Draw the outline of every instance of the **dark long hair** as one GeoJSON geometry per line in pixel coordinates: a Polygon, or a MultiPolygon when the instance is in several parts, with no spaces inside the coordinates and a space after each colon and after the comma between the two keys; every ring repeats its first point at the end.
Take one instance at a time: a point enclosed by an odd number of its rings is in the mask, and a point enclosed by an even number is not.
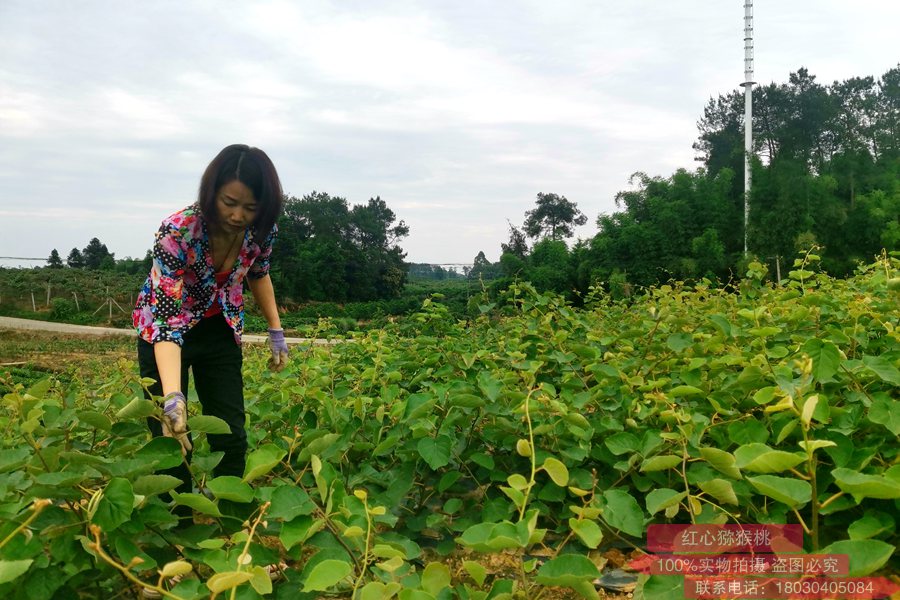
{"type": "Polygon", "coordinates": [[[198,203],[203,218],[209,223],[218,224],[218,212],[216,208],[216,197],[221,187],[235,180],[239,181],[250,189],[257,203],[257,212],[252,226],[255,239],[262,241],[269,235],[282,211],[283,195],[281,184],[276,170],[271,160],[261,149],[242,144],[235,144],[226,147],[213,159],[206,169],[201,179],[198,198],[198,203]]]}

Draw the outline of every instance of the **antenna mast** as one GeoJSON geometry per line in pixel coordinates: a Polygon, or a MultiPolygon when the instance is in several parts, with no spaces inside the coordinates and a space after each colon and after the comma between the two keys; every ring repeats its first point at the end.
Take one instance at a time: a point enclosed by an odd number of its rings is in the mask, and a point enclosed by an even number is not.
{"type": "Polygon", "coordinates": [[[752,176],[751,169],[751,159],[753,146],[752,131],[752,108],[753,64],[753,9],[752,0],[745,0],[744,33],[745,59],[745,81],[742,85],[745,89],[745,114],[744,118],[745,136],[745,181],[744,204],[744,257],[748,255],[748,230],[750,206],[749,206],[752,176]]]}

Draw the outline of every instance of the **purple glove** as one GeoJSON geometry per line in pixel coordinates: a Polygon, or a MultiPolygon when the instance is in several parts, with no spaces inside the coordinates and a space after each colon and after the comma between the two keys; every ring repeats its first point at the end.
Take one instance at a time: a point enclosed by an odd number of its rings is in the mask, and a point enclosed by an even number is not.
{"type": "Polygon", "coordinates": [[[269,339],[269,343],[272,354],[268,364],[270,370],[279,371],[283,369],[287,363],[289,352],[285,339],[283,329],[272,329],[268,329],[269,339]]]}
{"type": "Polygon", "coordinates": [[[187,452],[192,450],[192,446],[188,436],[186,399],[182,392],[173,392],[165,396],[164,401],[164,413],[162,419],[162,428],[164,436],[169,437],[173,437],[182,445],[182,452],[185,456],[187,452]]]}

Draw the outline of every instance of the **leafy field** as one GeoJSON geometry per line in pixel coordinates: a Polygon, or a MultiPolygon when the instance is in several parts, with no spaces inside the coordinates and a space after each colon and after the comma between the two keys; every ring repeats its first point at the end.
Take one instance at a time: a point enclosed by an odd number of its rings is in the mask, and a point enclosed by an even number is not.
{"type": "MultiPolygon", "coordinates": [[[[134,595],[140,581],[167,589],[172,575],[191,572],[167,593],[169,597],[292,598],[341,597],[418,599],[547,597],[561,587],[591,599],[605,551],[641,548],[648,523],[802,523],[808,551],[849,554],[852,576],[896,568],[900,435],[899,260],[886,257],[842,281],[814,273],[812,255],[797,263],[788,283],[776,289],[763,281],[763,267],[754,263],[738,288],[663,286],[628,302],[614,302],[599,292],[579,311],[526,285],[516,286],[474,321],[458,322],[439,302],[429,301],[409,321],[327,348],[295,348],[289,368],[278,375],[266,371],[263,347],[245,349],[245,382],[251,452],[243,479],[210,476],[219,457],[210,453],[205,437],[223,424],[194,415],[194,479],[207,493],[177,495],[174,502],[194,508],[197,525],[177,530],[164,496],[177,482],[156,471],[181,461],[178,443],[170,439],[149,440],[143,418],[159,414],[155,405],[143,399],[136,367],[129,358],[108,359],[24,386],[12,375],[0,375],[5,393],[0,420],[0,596],[7,598],[120,597],[134,595]],[[262,566],[282,561],[288,566],[272,584],[262,566]]],[[[635,598],[683,598],[679,577],[640,577],[635,598]]]]}

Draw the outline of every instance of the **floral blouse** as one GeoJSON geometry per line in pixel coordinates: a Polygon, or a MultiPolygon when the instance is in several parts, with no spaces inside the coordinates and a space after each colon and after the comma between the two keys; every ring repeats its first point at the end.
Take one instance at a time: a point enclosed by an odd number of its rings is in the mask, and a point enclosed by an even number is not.
{"type": "Polygon", "coordinates": [[[133,315],[133,323],[141,338],[150,343],[169,341],[182,345],[184,334],[200,321],[206,311],[217,301],[221,304],[223,315],[233,330],[236,343],[240,344],[243,327],[244,307],[242,291],[244,276],[257,279],[268,275],[272,246],[277,233],[277,227],[261,242],[255,239],[252,228],[247,230],[238,256],[224,285],[217,287],[207,227],[197,204],[176,213],[165,219],[156,235],[152,253],[153,261],[150,273],[137,300],[133,315]]]}

